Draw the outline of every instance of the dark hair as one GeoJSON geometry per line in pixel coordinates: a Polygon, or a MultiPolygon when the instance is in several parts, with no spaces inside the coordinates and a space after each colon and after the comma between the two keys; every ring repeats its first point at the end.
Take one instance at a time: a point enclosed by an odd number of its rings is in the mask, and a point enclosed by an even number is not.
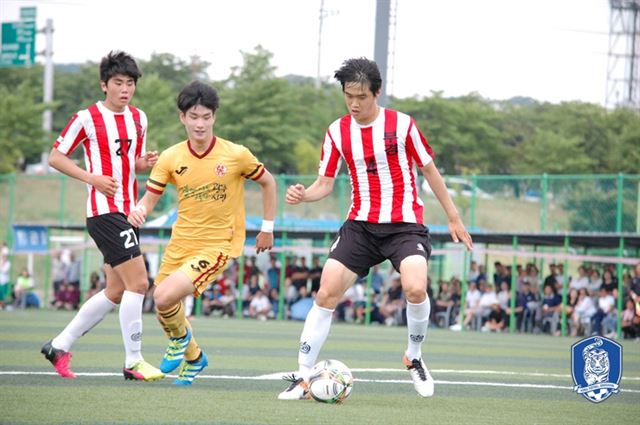
{"type": "Polygon", "coordinates": [[[201,105],[211,110],[215,113],[219,106],[219,98],[216,89],[206,84],[199,81],[193,81],[182,89],[177,99],[177,104],[178,108],[182,113],[186,113],[191,108],[196,105],[201,105]]]}
{"type": "Polygon", "coordinates": [[[135,84],[142,74],[134,58],[130,54],[120,51],[111,51],[108,55],[102,58],[100,65],[100,80],[106,83],[111,78],[118,74],[125,75],[132,78],[135,84]]]}
{"type": "Polygon", "coordinates": [[[359,83],[368,86],[371,92],[375,95],[377,94],[381,87],[382,83],[380,72],[376,63],[366,58],[362,57],[363,58],[354,58],[344,61],[342,67],[335,72],[334,76],[341,84],[343,92],[347,83],[359,83]]]}

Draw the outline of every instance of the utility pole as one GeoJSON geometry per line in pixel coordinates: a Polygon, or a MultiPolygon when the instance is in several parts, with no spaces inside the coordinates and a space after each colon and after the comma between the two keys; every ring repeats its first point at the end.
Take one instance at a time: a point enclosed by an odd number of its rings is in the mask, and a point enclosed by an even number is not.
{"type": "Polygon", "coordinates": [[[340,13],[337,11],[324,9],[324,0],[321,0],[320,4],[319,19],[318,45],[317,60],[317,69],[316,84],[316,88],[320,88],[321,84],[321,53],[322,35],[323,23],[324,19],[335,14],[340,13]]]}
{"type": "Polygon", "coordinates": [[[387,94],[386,90],[387,78],[387,66],[388,60],[389,38],[390,14],[390,0],[377,0],[375,35],[374,59],[381,73],[382,81],[381,93],[379,97],[378,102],[381,106],[385,106],[387,101],[387,94]]]}
{"type": "MultiPolygon", "coordinates": [[[[45,61],[44,67],[43,100],[44,104],[49,104],[53,101],[54,79],[53,48],[53,33],[54,31],[52,19],[47,19],[45,28],[41,31],[45,34],[46,41],[45,48],[43,54],[45,61]]],[[[48,107],[43,113],[43,120],[42,127],[45,132],[52,132],[52,110],[48,107]]]]}

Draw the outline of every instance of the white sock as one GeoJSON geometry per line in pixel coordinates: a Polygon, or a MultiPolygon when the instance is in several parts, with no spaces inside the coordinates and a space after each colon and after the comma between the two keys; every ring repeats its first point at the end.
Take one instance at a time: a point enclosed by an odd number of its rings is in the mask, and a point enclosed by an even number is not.
{"type": "Polygon", "coordinates": [[[80,309],[71,321],[60,334],[51,341],[54,348],[61,349],[65,351],[70,351],[71,347],[76,340],[91,330],[95,326],[117,305],[107,298],[103,290],[90,298],[82,305],[80,309]]]}
{"type": "Polygon", "coordinates": [[[125,290],[123,294],[119,312],[120,326],[124,344],[126,358],[125,359],[125,367],[130,367],[138,361],[143,359],[141,352],[142,338],[142,306],[144,299],[144,295],[125,290]]]}
{"type": "Polygon", "coordinates": [[[319,306],[314,302],[312,307],[307,316],[300,339],[300,344],[298,357],[299,369],[299,376],[306,380],[308,380],[311,371],[316,362],[321,349],[328,336],[331,325],[332,317],[334,310],[327,309],[319,306]]]}
{"type": "Polygon", "coordinates": [[[427,297],[421,304],[413,304],[407,301],[407,317],[408,339],[408,345],[406,353],[407,357],[410,360],[422,358],[421,347],[426,336],[431,308],[429,297],[427,297]]]}

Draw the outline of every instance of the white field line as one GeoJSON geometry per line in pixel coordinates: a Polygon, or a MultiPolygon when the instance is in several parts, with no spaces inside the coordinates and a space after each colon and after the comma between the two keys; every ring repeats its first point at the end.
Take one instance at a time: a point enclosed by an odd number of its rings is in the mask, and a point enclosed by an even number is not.
{"type": "MultiPolygon", "coordinates": [[[[471,386],[479,386],[521,388],[542,389],[551,389],[572,390],[572,387],[566,386],[539,384],[519,383],[488,382],[468,381],[455,381],[433,380],[437,384],[448,385],[471,386]]],[[[286,372],[255,376],[217,375],[200,375],[197,379],[230,380],[281,380],[286,372]]],[[[0,371],[0,376],[5,375],[34,375],[57,376],[57,372],[23,371],[0,371]]],[[[393,384],[411,384],[412,380],[390,379],[366,379],[356,378],[355,381],[360,382],[384,383],[393,384]]],[[[121,377],[122,373],[108,373],[104,372],[92,373],[75,372],[76,376],[97,377],[121,377]]],[[[364,372],[400,372],[404,370],[400,369],[354,369],[351,371],[364,372]]],[[[628,389],[621,388],[621,392],[640,393],[640,390],[628,389]]],[[[520,375],[526,375],[513,372],[509,372],[509,374],[520,375]]],[[[176,375],[168,375],[166,376],[173,379],[176,375]]],[[[549,376],[551,375],[539,374],[538,376],[549,376]]],[[[565,375],[555,375],[561,377],[565,377],[565,375]]],[[[452,371],[458,373],[462,371],[452,371]]],[[[485,371],[475,371],[479,373],[485,371]]],[[[498,371],[489,371],[492,372],[500,372],[498,371]]]]}

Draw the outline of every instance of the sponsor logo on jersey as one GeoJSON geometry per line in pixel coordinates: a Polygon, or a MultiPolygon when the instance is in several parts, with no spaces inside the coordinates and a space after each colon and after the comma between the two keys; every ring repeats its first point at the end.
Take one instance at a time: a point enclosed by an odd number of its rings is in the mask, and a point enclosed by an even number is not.
{"type": "Polygon", "coordinates": [[[571,371],[575,385],[573,390],[591,402],[598,403],[621,391],[619,386],[622,372],[622,347],[616,342],[603,336],[594,336],[582,340],[574,344],[571,348],[571,371]]]}
{"type": "Polygon", "coordinates": [[[179,175],[181,175],[185,173],[187,171],[188,167],[186,166],[181,166],[179,169],[175,170],[175,173],[179,175]]]}

